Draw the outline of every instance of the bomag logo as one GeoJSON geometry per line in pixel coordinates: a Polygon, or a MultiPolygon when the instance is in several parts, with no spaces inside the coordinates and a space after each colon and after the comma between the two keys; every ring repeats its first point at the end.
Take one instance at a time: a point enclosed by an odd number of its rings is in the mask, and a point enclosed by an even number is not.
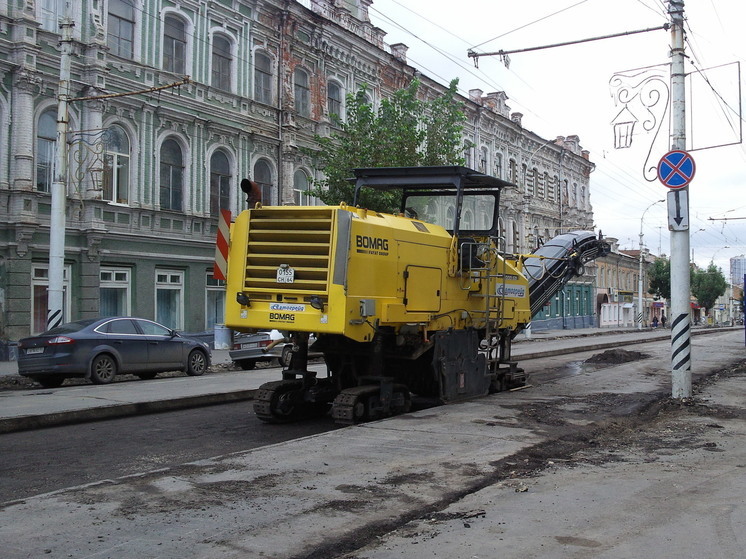
{"type": "Polygon", "coordinates": [[[356,244],[357,252],[359,253],[384,256],[388,255],[389,247],[389,243],[388,239],[362,235],[356,235],[356,244]]]}
{"type": "Polygon", "coordinates": [[[295,319],[295,315],[291,313],[283,313],[269,312],[269,318],[270,322],[294,322],[295,319]]]}

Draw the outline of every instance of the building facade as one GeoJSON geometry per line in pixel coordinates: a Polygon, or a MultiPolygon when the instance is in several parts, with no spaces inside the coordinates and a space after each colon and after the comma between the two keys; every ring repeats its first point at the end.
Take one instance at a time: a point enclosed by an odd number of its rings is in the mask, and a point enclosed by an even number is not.
{"type": "Polygon", "coordinates": [[[735,286],[744,287],[744,279],[746,276],[746,256],[742,255],[730,258],[730,283],[735,286]]]}
{"type": "MultiPolygon", "coordinates": [[[[64,319],[68,320],[105,315],[128,314],[151,318],[178,330],[205,331],[222,322],[225,290],[212,276],[218,210],[240,211],[247,206],[237,184],[249,176],[262,187],[264,204],[314,204],[307,191],[317,172],[305,148],[314,148],[314,134],[329,135],[333,129],[331,113],[344,117],[346,95],[366,84],[372,105],[419,77],[425,97],[446,89],[407,63],[405,45],[385,45],[385,32],[371,24],[367,13],[372,0],[218,0],[206,3],[195,0],[104,0],[69,4],[74,25],[69,119],[64,282],[64,319]]],[[[56,147],[57,96],[61,65],[59,20],[65,15],[66,0],[26,0],[0,5],[0,197],[0,340],[12,340],[45,330],[47,300],[51,197],[56,147]]],[[[466,165],[513,182],[517,187],[504,191],[501,232],[506,251],[525,253],[562,230],[593,228],[589,179],[593,166],[576,135],[547,140],[522,127],[521,115],[509,112],[506,93],[473,90],[462,98],[468,118],[464,133],[466,165]]]]}

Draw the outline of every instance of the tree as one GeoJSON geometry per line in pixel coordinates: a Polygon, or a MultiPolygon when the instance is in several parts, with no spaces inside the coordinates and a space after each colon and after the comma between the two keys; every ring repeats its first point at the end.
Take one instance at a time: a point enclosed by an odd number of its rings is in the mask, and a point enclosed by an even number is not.
{"type": "Polygon", "coordinates": [[[670,260],[663,258],[657,258],[648,270],[649,284],[648,293],[670,301],[671,293],[670,270],[670,260]]]}
{"type": "MultiPolygon", "coordinates": [[[[328,204],[353,203],[354,185],[348,181],[354,168],[435,165],[464,165],[462,135],[463,125],[466,119],[462,104],[455,99],[458,80],[454,80],[443,94],[430,101],[423,101],[418,98],[419,80],[413,80],[408,87],[395,92],[390,99],[382,100],[377,113],[369,103],[365,86],[346,97],[346,120],[342,121],[336,115],[332,115],[341,130],[328,137],[315,136],[316,150],[305,150],[315,157],[316,167],[323,172],[324,178],[314,182],[312,194],[328,204]]],[[[358,205],[377,211],[397,211],[398,193],[367,189],[359,195],[358,205]]]]}
{"type": "Polygon", "coordinates": [[[691,284],[691,291],[694,296],[702,307],[709,311],[713,307],[716,300],[725,293],[728,285],[726,280],[721,271],[712,262],[706,270],[698,270],[693,273],[691,284]]]}

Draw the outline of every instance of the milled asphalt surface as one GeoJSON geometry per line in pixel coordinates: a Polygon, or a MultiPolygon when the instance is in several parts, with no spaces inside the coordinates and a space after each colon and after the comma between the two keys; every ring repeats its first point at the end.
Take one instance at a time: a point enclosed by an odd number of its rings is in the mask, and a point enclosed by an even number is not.
{"type": "MultiPolygon", "coordinates": [[[[145,381],[117,382],[107,385],[85,385],[63,386],[58,388],[0,391],[0,434],[10,432],[88,421],[252,399],[255,390],[265,382],[281,379],[277,367],[247,371],[214,372],[197,377],[158,378],[145,381]]],[[[649,340],[669,338],[671,332],[663,329],[638,331],[634,330],[577,329],[520,335],[513,347],[513,356],[517,361],[571,353],[579,347],[596,350],[639,343],[641,339],[649,340]]],[[[225,371],[225,366],[231,363],[227,350],[213,350],[212,359],[215,371],[225,371]]],[[[0,362],[0,375],[17,374],[16,362],[0,362]]],[[[314,363],[309,367],[325,374],[324,363],[314,363]]],[[[705,329],[695,333],[707,333],[705,329]]]]}
{"type": "MultiPolygon", "coordinates": [[[[632,332],[570,338],[540,333],[514,346],[514,356],[538,367],[552,367],[547,355],[576,346],[591,352],[614,346],[651,353],[648,359],[548,379],[525,390],[499,394],[192,463],[66,489],[0,505],[0,542],[3,558],[71,557],[131,559],[168,558],[306,558],[389,559],[402,557],[503,558],[729,558],[746,556],[746,444],[746,426],[741,411],[746,405],[746,378],[726,376],[704,389],[691,404],[699,413],[686,416],[687,404],[682,402],[680,424],[662,425],[663,452],[609,448],[606,462],[595,465],[592,454],[603,443],[593,439],[593,425],[630,419],[670,391],[669,344],[645,344],[669,331],[632,332]],[[563,427],[588,433],[588,463],[565,467],[562,454],[542,459],[543,474],[535,478],[511,475],[543,445],[553,442],[551,413],[565,411],[573,419],[563,427]],[[548,412],[545,428],[527,425],[525,417],[548,412]]],[[[242,392],[246,395],[265,380],[277,380],[278,369],[87,386],[7,392],[0,396],[1,421],[30,421],[26,418],[123,407],[133,411],[183,399],[228,397],[242,392]]],[[[693,335],[693,376],[698,379],[722,371],[746,358],[743,329],[714,329],[693,335]]]]}

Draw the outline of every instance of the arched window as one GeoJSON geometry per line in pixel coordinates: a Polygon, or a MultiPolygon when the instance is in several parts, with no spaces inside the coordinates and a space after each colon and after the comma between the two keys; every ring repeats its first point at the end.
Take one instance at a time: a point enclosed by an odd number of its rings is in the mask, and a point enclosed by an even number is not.
{"type": "Polygon", "coordinates": [[[40,115],[37,128],[36,172],[36,184],[37,190],[44,192],[49,192],[52,183],[54,179],[54,167],[56,147],[56,110],[50,109],[40,115]]]}
{"type": "Polygon", "coordinates": [[[260,186],[262,195],[262,203],[269,206],[272,202],[272,171],[270,165],[266,160],[261,159],[255,163],[254,170],[254,181],[260,186]]]}
{"type": "Polygon", "coordinates": [[[186,31],[184,21],[176,16],[170,14],[165,16],[164,25],[163,58],[163,66],[164,70],[178,74],[186,74],[186,31]]]}
{"type": "Polygon", "coordinates": [[[474,228],[473,223],[473,215],[471,210],[466,210],[463,215],[463,221],[461,229],[466,230],[471,230],[474,228]]]}
{"type": "Polygon", "coordinates": [[[272,94],[272,69],[270,57],[262,53],[256,53],[255,57],[254,84],[254,96],[256,101],[267,104],[272,104],[273,99],[272,94]]]}
{"type": "Polygon", "coordinates": [[[517,164],[516,160],[510,158],[509,163],[509,174],[508,178],[509,182],[514,183],[512,184],[517,184],[518,177],[517,170],[517,164]]]}
{"type": "Polygon", "coordinates": [[[294,93],[295,97],[294,101],[295,110],[299,115],[307,117],[310,116],[310,87],[308,74],[303,70],[299,68],[296,68],[294,74],[294,93]]]}
{"type": "Polygon", "coordinates": [[[212,78],[211,85],[222,90],[231,91],[232,47],[231,42],[225,37],[216,33],[213,37],[212,60],[212,78]]]}
{"type": "Polygon", "coordinates": [[[341,120],[342,118],[342,91],[340,86],[334,82],[329,82],[327,87],[328,99],[328,112],[330,116],[334,115],[341,120]]]}
{"type": "Polygon", "coordinates": [[[210,211],[212,216],[217,217],[220,209],[230,209],[230,202],[231,172],[229,160],[226,154],[222,150],[217,150],[212,155],[210,161],[210,211]]]}
{"type": "Polygon", "coordinates": [[[316,200],[309,192],[311,185],[310,179],[307,173],[303,170],[297,170],[294,174],[294,203],[298,205],[306,205],[304,206],[316,205],[316,200]]]}
{"type": "Polygon", "coordinates": [[[521,175],[520,180],[522,185],[527,193],[527,194],[533,195],[533,184],[527,183],[528,177],[527,164],[522,164],[521,169],[521,175]]]}
{"type": "Polygon", "coordinates": [[[103,187],[103,200],[127,205],[130,201],[129,197],[130,167],[130,144],[128,136],[122,127],[118,125],[112,125],[106,131],[103,138],[105,151],[104,156],[103,187]]]}
{"type": "Polygon", "coordinates": [[[482,146],[480,150],[479,159],[479,166],[478,170],[483,173],[487,173],[488,169],[488,150],[486,146],[482,146]]]}
{"type": "Polygon", "coordinates": [[[167,139],[161,146],[160,155],[160,205],[161,209],[182,211],[183,187],[183,175],[184,171],[183,156],[181,148],[175,140],[171,139],[167,139]]]}
{"type": "Polygon", "coordinates": [[[125,58],[132,59],[134,54],[133,48],[134,44],[135,12],[133,4],[134,0],[108,0],[107,29],[107,44],[110,50],[110,54],[125,58]]]}
{"type": "Polygon", "coordinates": [[[495,152],[495,176],[498,178],[502,178],[503,174],[503,154],[499,152],[495,152]]]}
{"type": "Polygon", "coordinates": [[[555,174],[550,180],[547,176],[547,197],[550,201],[554,201],[555,199],[558,182],[558,178],[555,174]]]}

